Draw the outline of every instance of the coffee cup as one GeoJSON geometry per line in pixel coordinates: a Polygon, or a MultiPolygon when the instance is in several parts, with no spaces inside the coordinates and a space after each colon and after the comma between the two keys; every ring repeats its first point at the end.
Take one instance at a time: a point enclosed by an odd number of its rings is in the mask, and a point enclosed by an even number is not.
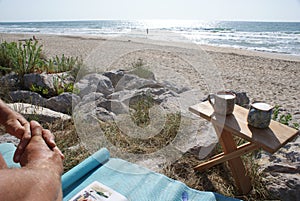
{"type": "Polygon", "coordinates": [[[212,106],[214,110],[214,112],[223,115],[228,115],[232,114],[234,109],[236,96],[234,93],[227,91],[221,91],[214,94],[209,94],[208,96],[208,100],[209,102],[212,106]]]}
{"type": "Polygon", "coordinates": [[[255,102],[251,104],[250,107],[247,119],[249,125],[250,125],[257,128],[267,128],[269,125],[271,121],[273,106],[263,102],[255,102]]]}

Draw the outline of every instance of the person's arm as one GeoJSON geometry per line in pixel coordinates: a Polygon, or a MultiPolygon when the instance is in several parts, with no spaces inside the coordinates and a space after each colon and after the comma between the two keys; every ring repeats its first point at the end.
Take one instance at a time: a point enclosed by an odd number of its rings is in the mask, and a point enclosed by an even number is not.
{"type": "Polygon", "coordinates": [[[40,200],[47,201],[62,200],[61,175],[63,171],[62,158],[60,150],[56,147],[52,149],[46,144],[43,137],[44,133],[50,131],[44,130],[37,122],[33,121],[30,123],[32,135],[31,139],[20,158],[20,163],[23,168],[9,169],[4,169],[0,170],[0,198],[9,201],[18,200],[31,201],[40,200]]]}

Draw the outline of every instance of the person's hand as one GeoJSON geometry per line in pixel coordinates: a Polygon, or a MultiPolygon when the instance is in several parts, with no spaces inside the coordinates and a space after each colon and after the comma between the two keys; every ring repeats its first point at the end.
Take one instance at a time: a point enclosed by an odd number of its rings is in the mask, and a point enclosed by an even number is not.
{"type": "MultiPolygon", "coordinates": [[[[31,138],[20,158],[20,163],[22,168],[19,169],[25,170],[28,174],[28,176],[31,175],[31,181],[37,185],[32,188],[30,192],[26,194],[28,200],[62,200],[62,195],[61,176],[63,172],[63,156],[61,152],[57,146],[53,147],[49,147],[45,140],[46,137],[52,138],[53,136],[50,131],[43,129],[39,123],[35,121],[31,121],[30,124],[31,134],[31,138]]],[[[27,183],[28,186],[33,184],[27,183]]]]}
{"type": "Polygon", "coordinates": [[[19,162],[21,154],[23,153],[25,148],[29,142],[31,138],[30,126],[28,121],[20,114],[11,110],[7,115],[3,124],[5,126],[6,132],[7,132],[21,140],[20,141],[15,152],[14,156],[14,160],[15,162],[19,162]]]}
{"type": "MultiPolygon", "coordinates": [[[[20,141],[15,152],[13,160],[17,163],[20,162],[20,157],[24,151],[31,138],[30,125],[28,121],[20,114],[14,111],[10,110],[8,111],[5,120],[3,124],[5,126],[6,132],[7,132],[16,137],[21,140],[20,141]]],[[[56,144],[54,140],[54,135],[48,130],[43,129],[42,135],[45,141],[50,148],[52,148],[56,147],[56,144]]]]}
{"type": "Polygon", "coordinates": [[[60,177],[63,171],[63,165],[62,161],[63,159],[61,151],[56,147],[51,147],[45,142],[44,137],[46,135],[50,136],[50,131],[43,129],[39,123],[35,121],[30,121],[31,134],[31,138],[23,153],[20,158],[20,163],[22,167],[25,167],[35,169],[50,171],[55,175],[60,177]]]}

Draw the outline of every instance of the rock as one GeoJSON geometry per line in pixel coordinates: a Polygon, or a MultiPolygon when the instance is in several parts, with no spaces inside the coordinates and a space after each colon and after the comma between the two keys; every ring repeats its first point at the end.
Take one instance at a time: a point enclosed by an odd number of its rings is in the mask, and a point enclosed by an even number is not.
{"type": "Polygon", "coordinates": [[[82,105],[86,104],[90,102],[95,102],[95,101],[103,98],[104,100],[104,95],[101,93],[96,92],[92,92],[92,93],[85,95],[78,104],[82,105]]]}
{"type": "Polygon", "coordinates": [[[138,67],[136,68],[135,68],[131,70],[126,72],[126,74],[130,74],[135,75],[141,78],[149,80],[154,80],[154,81],[156,80],[155,77],[154,73],[150,71],[149,70],[142,67],[138,67]]]}
{"type": "Polygon", "coordinates": [[[72,93],[66,92],[48,99],[42,97],[42,96],[35,92],[27,91],[22,91],[16,91],[10,92],[10,96],[13,102],[20,102],[27,103],[44,107],[46,107],[55,111],[70,114],[72,111],[72,104],[76,104],[80,101],[80,97],[72,93]]]}
{"type": "Polygon", "coordinates": [[[77,104],[80,102],[80,97],[72,93],[66,92],[65,92],[57,96],[53,97],[48,99],[45,104],[46,107],[55,111],[64,113],[69,114],[73,113],[72,112],[72,104],[76,105],[77,104]]]}
{"type": "Polygon", "coordinates": [[[143,88],[150,87],[154,87],[158,88],[163,86],[159,85],[158,84],[156,81],[144,79],[145,78],[141,78],[135,75],[125,74],[119,81],[115,88],[115,91],[130,90],[143,88]]]}
{"type": "Polygon", "coordinates": [[[115,70],[117,71],[113,71],[105,72],[103,75],[107,77],[111,80],[113,87],[115,87],[119,81],[124,75],[124,70],[115,70]]]}
{"type": "Polygon", "coordinates": [[[90,101],[92,102],[88,102],[85,104],[79,104],[76,106],[75,107],[73,111],[73,116],[75,120],[84,119],[84,121],[89,122],[95,122],[95,120],[100,120],[105,122],[114,120],[115,114],[109,111],[102,107],[97,106],[95,103],[96,102],[90,101]]]}
{"type": "Polygon", "coordinates": [[[184,86],[183,85],[179,86],[171,82],[167,81],[163,81],[162,84],[164,87],[179,94],[187,91],[192,90],[188,87],[184,86]]]}
{"type": "Polygon", "coordinates": [[[178,94],[172,91],[166,91],[166,92],[156,97],[154,97],[155,102],[159,103],[160,104],[168,102],[168,100],[174,98],[178,97],[178,94]]]}
{"type": "Polygon", "coordinates": [[[181,116],[180,128],[178,129],[176,139],[172,142],[182,153],[191,152],[192,149],[194,149],[193,153],[197,156],[207,154],[207,156],[210,152],[205,152],[200,148],[204,149],[204,147],[212,147],[210,151],[214,148],[218,141],[218,137],[217,135],[211,127],[212,127],[208,122],[203,119],[200,119],[194,116],[190,117],[186,116],[181,116]],[[208,131],[212,131],[213,132],[208,132],[208,131]],[[197,151],[194,150],[197,149],[197,151]]]}
{"type": "Polygon", "coordinates": [[[110,99],[118,100],[118,101],[122,102],[128,106],[131,105],[135,104],[142,99],[147,99],[145,98],[153,97],[150,90],[146,90],[149,88],[145,89],[129,90],[125,90],[114,93],[109,96],[110,99]]]}
{"type": "Polygon", "coordinates": [[[96,101],[97,107],[100,107],[104,108],[109,111],[112,112],[117,115],[120,114],[128,113],[128,108],[125,104],[118,100],[111,100],[103,99],[105,100],[100,100],[96,101]]]}
{"type": "Polygon", "coordinates": [[[183,115],[188,116],[194,116],[194,114],[189,111],[189,107],[198,103],[203,99],[204,95],[202,91],[196,89],[192,89],[178,94],[172,91],[170,91],[160,96],[160,97],[162,101],[161,106],[167,111],[171,113],[178,112],[179,112],[183,115]]]}
{"type": "Polygon", "coordinates": [[[105,109],[106,108],[97,107],[95,111],[96,113],[96,117],[100,120],[106,122],[113,121],[115,118],[115,114],[105,109]]]}
{"type": "Polygon", "coordinates": [[[35,92],[27,91],[23,90],[19,90],[17,91],[13,91],[9,93],[9,97],[10,96],[12,101],[15,102],[20,102],[32,104],[34,105],[45,106],[47,99],[44,98],[39,94],[35,92]]]}
{"type": "Polygon", "coordinates": [[[264,178],[269,192],[282,200],[299,200],[300,196],[300,142],[295,141],[287,144],[273,155],[263,152],[259,158],[258,164],[260,165],[260,169],[264,172],[265,176],[264,178]]]}
{"type": "Polygon", "coordinates": [[[5,90],[4,89],[8,91],[12,91],[17,90],[20,88],[20,81],[18,75],[14,73],[9,73],[4,76],[0,77],[0,82],[1,90],[5,90]]]}
{"type": "Polygon", "coordinates": [[[35,73],[29,74],[25,74],[24,77],[24,87],[28,90],[29,90],[33,87],[31,86],[40,87],[43,89],[48,89],[48,93],[44,96],[51,97],[57,94],[56,89],[58,86],[63,87],[67,84],[74,82],[74,78],[68,73],[66,72],[62,72],[64,73],[50,74],[43,73],[39,74],[35,73]]]}
{"type": "Polygon", "coordinates": [[[249,98],[246,93],[247,92],[240,92],[232,91],[236,96],[236,104],[243,107],[248,108],[249,108],[250,99],[249,98]]]}
{"type": "Polygon", "coordinates": [[[79,82],[76,83],[75,86],[80,91],[79,96],[82,97],[90,93],[95,92],[99,92],[103,94],[106,96],[114,92],[114,89],[112,83],[109,78],[103,75],[95,73],[91,74],[89,74],[80,79],[79,82]]]}
{"type": "Polygon", "coordinates": [[[84,96],[80,102],[75,107],[73,111],[73,117],[77,119],[77,120],[82,118],[86,121],[90,122],[94,122],[96,118],[97,119],[103,121],[113,121],[116,115],[121,114],[128,113],[128,107],[123,103],[116,99],[106,99],[102,93],[94,92],[84,96]]]}
{"type": "Polygon", "coordinates": [[[166,100],[168,98],[177,96],[176,93],[175,93],[164,88],[141,88],[143,89],[129,90],[125,90],[116,92],[107,97],[110,99],[115,99],[120,101],[126,105],[128,106],[135,105],[140,101],[143,100],[148,100],[153,101],[154,104],[160,104],[166,100]]]}
{"type": "Polygon", "coordinates": [[[79,95],[81,98],[93,92],[96,92],[97,91],[97,87],[96,84],[91,83],[90,84],[88,79],[81,79],[79,82],[75,83],[75,87],[79,90],[79,95]]]}
{"type": "Polygon", "coordinates": [[[42,123],[45,122],[51,123],[52,122],[59,119],[63,120],[67,120],[72,118],[68,115],[53,111],[53,110],[39,106],[29,104],[25,103],[10,103],[12,104],[7,104],[10,108],[17,112],[18,112],[28,119],[33,119],[38,121],[42,123]]]}

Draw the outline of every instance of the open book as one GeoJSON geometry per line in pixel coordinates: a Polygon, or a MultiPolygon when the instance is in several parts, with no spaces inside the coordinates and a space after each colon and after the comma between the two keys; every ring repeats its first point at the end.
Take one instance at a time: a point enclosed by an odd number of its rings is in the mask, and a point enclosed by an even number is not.
{"type": "Polygon", "coordinates": [[[128,199],[124,197],[124,196],[108,187],[101,183],[97,181],[95,181],[82,190],[71,199],[69,200],[72,201],[128,201],[128,199]]]}

